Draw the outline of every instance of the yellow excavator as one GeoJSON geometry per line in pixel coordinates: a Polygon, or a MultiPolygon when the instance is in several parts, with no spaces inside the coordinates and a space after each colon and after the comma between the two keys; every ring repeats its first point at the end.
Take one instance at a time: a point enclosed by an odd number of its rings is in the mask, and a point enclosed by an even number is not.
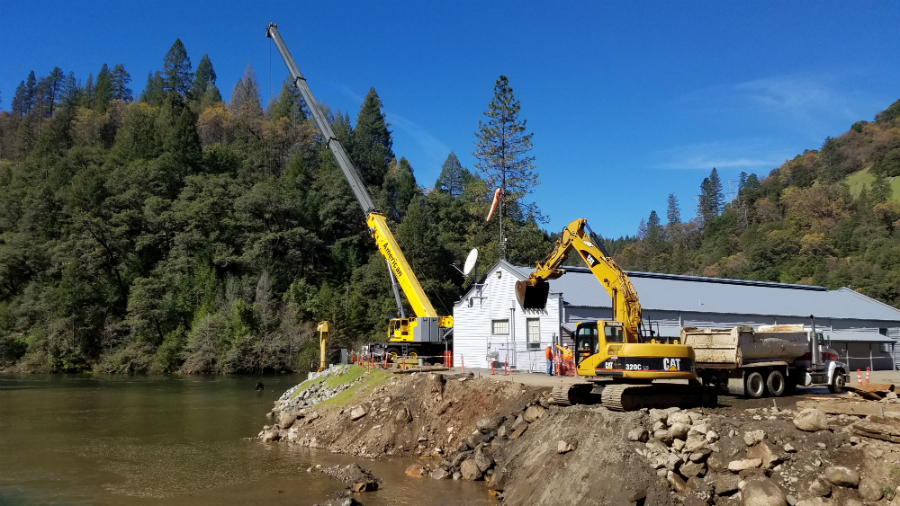
{"type": "Polygon", "coordinates": [[[576,219],[564,229],[550,254],[538,264],[527,280],[516,282],[516,296],[525,310],[544,309],[550,289],[548,281],[561,277],[567,271],[559,267],[572,250],[576,250],[609,295],[612,303],[612,319],[582,322],[576,325],[574,354],[577,375],[589,381],[555,388],[552,394],[554,403],[564,405],[600,402],[610,410],[627,411],[644,408],[715,406],[717,399],[715,389],[701,386],[694,369],[694,352],[692,348],[678,343],[668,343],[656,338],[648,326],[644,327],[637,293],[625,272],[617,265],[591,231],[585,219],[576,219]],[[678,383],[652,383],[658,380],[688,380],[688,384],[678,383]]]}
{"type": "Polygon", "coordinates": [[[293,84],[297,88],[310,112],[317,127],[335,158],[365,215],[369,231],[387,264],[395,298],[398,308],[399,318],[390,319],[387,335],[388,345],[376,345],[372,350],[375,355],[388,354],[393,361],[402,355],[413,359],[419,356],[428,356],[436,363],[447,348],[453,346],[449,341],[453,324],[453,316],[439,316],[426,295],[390,230],[384,215],[377,210],[363,182],[345,150],[335,135],[321,107],[314,97],[308,85],[283,41],[274,23],[269,23],[266,34],[272,40],[287,66],[293,84]],[[398,286],[405,295],[416,316],[406,317],[398,286]]]}

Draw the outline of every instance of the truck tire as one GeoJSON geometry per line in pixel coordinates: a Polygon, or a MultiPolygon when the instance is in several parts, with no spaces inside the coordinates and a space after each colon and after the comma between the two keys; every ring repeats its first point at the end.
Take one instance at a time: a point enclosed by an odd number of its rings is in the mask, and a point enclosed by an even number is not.
{"type": "Polygon", "coordinates": [[[744,379],[744,391],[746,396],[755,399],[764,397],[766,390],[766,382],[761,373],[756,371],[754,371],[746,375],[744,379]]]}
{"type": "Polygon", "coordinates": [[[766,388],[769,395],[775,397],[780,397],[784,395],[786,390],[786,381],[782,372],[778,369],[774,369],[767,375],[766,382],[766,388]]]}
{"type": "Polygon", "coordinates": [[[842,393],[844,390],[845,381],[845,377],[843,371],[836,370],[831,384],[828,385],[828,388],[831,393],[842,393]]]}
{"type": "Polygon", "coordinates": [[[388,357],[388,362],[396,362],[400,356],[401,357],[399,348],[394,347],[390,347],[386,349],[386,353],[388,357]]]}

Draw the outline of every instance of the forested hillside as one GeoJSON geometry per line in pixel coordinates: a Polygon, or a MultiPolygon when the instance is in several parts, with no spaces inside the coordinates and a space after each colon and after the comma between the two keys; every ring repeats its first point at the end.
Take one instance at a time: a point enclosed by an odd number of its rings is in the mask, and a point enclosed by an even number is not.
{"type": "MultiPolygon", "coordinates": [[[[177,40],[163,60],[163,70],[151,72],[139,98],[129,88],[131,77],[122,65],[104,66],[82,83],[56,67],[44,78],[31,73],[19,87],[7,111],[0,112],[0,367],[14,364],[21,370],[67,371],[92,369],[113,372],[250,372],[306,369],[316,354],[315,321],[330,320],[333,348],[385,336],[388,317],[397,315],[385,264],[367,231],[362,213],[296,91],[285,85],[277,97],[263,109],[252,68],[235,84],[229,103],[223,103],[212,62],[204,55],[194,71],[185,47],[177,40]]],[[[462,167],[451,152],[437,181],[417,181],[411,163],[393,152],[390,128],[377,93],[371,88],[353,122],[348,113],[328,111],[333,128],[350,154],[435,307],[449,315],[466,281],[449,264],[461,264],[470,248],[479,247],[482,267],[498,258],[496,219],[490,227],[484,223],[499,156],[509,158],[508,182],[521,176],[522,187],[507,193],[504,214],[507,259],[520,263],[531,262],[549,248],[549,237],[537,227],[538,210],[525,199],[537,176],[529,159],[530,140],[507,82],[501,77],[478,134],[489,137],[500,120],[517,136],[522,152],[498,153],[486,142],[477,175],[462,167]]]]}
{"type": "Polygon", "coordinates": [[[760,179],[756,174],[741,174],[735,198],[726,203],[720,178],[715,168],[701,185],[696,209],[682,208],[674,195],[669,195],[665,223],[655,210],[642,224],[636,238],[627,238],[617,249],[617,258],[626,269],[818,285],[834,289],[846,286],[900,308],[900,208],[900,99],[876,116],[873,122],[859,121],[840,137],[825,139],[820,149],[804,151],[760,179]],[[697,217],[689,220],[681,220],[688,213],[697,217]]]}
{"type": "MultiPolygon", "coordinates": [[[[150,72],[139,98],[130,90],[131,76],[122,65],[106,66],[83,82],[55,67],[45,76],[27,75],[0,117],[0,366],[33,371],[67,371],[231,373],[306,369],[316,353],[315,322],[330,320],[333,348],[385,337],[386,319],[397,314],[385,263],[368,234],[362,212],[296,91],[285,84],[276,98],[263,108],[250,65],[224,103],[211,60],[204,54],[195,70],[183,45],[178,40],[164,57],[162,70],[150,72]]],[[[716,169],[701,183],[697,203],[685,208],[670,194],[664,220],[654,210],[633,237],[606,240],[608,249],[626,269],[849,287],[900,308],[900,140],[900,100],[868,122],[856,122],[849,131],[791,159],[765,177],[742,173],[735,197],[727,202],[716,169]]],[[[347,112],[327,110],[333,129],[349,153],[437,310],[447,315],[468,283],[450,264],[462,262],[470,248],[479,247],[482,271],[499,257],[498,224],[484,222],[493,189],[506,180],[502,209],[506,259],[526,266],[548,253],[553,237],[540,229],[541,209],[527,198],[539,180],[530,152],[532,140],[506,77],[499,77],[481,123],[473,126],[477,170],[470,171],[450,152],[437,181],[418,181],[410,162],[393,152],[389,120],[373,87],[353,120],[347,112]]]]}

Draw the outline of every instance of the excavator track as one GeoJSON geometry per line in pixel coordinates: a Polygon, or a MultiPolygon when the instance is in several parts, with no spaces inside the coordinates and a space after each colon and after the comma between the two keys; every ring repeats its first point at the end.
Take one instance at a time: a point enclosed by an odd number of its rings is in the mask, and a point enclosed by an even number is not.
{"type": "Polygon", "coordinates": [[[701,407],[715,407],[718,399],[714,389],[700,386],[671,384],[646,384],[640,385],[618,384],[606,386],[601,395],[603,406],[612,411],[631,411],[646,408],[657,408],[680,407],[684,408],[701,407]]]}
{"type": "Polygon", "coordinates": [[[550,395],[550,403],[561,406],[570,406],[576,404],[594,404],[599,401],[598,396],[590,394],[593,389],[593,384],[585,382],[567,385],[561,385],[553,388],[550,395]]]}

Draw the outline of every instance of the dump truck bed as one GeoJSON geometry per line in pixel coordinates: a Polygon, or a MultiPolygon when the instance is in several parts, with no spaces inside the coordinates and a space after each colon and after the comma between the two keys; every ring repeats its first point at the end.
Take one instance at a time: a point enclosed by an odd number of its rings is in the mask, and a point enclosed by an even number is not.
{"type": "Polygon", "coordinates": [[[753,363],[780,361],[792,363],[808,351],[808,337],[803,329],[788,328],[756,332],[749,326],[739,326],[729,329],[702,329],[687,327],[681,329],[681,343],[691,346],[695,353],[695,362],[700,368],[704,365],[723,367],[741,367],[753,363]]]}

